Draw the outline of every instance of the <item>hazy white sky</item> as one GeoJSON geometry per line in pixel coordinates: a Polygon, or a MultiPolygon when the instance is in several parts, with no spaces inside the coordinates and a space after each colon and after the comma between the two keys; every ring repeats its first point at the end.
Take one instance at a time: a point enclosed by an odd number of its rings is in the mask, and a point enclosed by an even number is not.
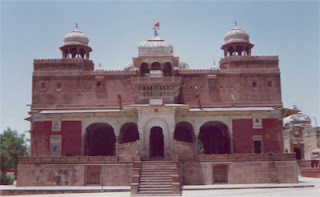
{"type": "Polygon", "coordinates": [[[30,123],[24,120],[28,115],[30,108],[26,105],[31,103],[31,91],[33,64],[33,59],[50,59],[62,57],[59,49],[62,45],[65,34],[74,30],[75,22],[79,22],[79,30],[87,34],[90,40],[89,44],[93,50],[90,57],[94,62],[96,67],[100,62],[104,70],[120,70],[138,54],[137,47],[140,42],[152,38],[152,25],[160,21],[160,37],[172,43],[174,47],[174,55],[189,63],[191,69],[211,68],[214,60],[218,63],[223,56],[223,52],[220,48],[224,43],[223,39],[226,32],[233,28],[235,19],[238,21],[238,26],[249,34],[251,43],[255,45],[251,54],[264,56],[278,55],[280,60],[283,102],[285,107],[291,107],[296,104],[301,111],[311,117],[314,125],[314,117],[316,117],[320,126],[319,85],[319,1],[152,1],[14,1],[1,1],[1,106],[0,126],[1,132],[7,127],[23,132],[30,129],[30,123]]]}

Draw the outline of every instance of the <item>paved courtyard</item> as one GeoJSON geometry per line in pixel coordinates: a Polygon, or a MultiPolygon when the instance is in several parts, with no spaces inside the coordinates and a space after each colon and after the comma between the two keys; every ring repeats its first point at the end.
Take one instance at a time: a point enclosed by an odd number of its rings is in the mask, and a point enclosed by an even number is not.
{"type": "MultiPolygon", "coordinates": [[[[300,177],[300,184],[314,185],[314,187],[294,188],[269,188],[260,189],[262,188],[254,189],[226,189],[204,190],[184,190],[182,194],[183,197],[203,197],[224,196],[240,196],[257,197],[255,196],[263,197],[267,196],[278,197],[283,197],[288,196],[292,197],[295,196],[318,197],[320,196],[320,178],[310,178],[300,177]]],[[[89,197],[87,196],[94,197],[130,197],[130,192],[111,192],[109,193],[94,193],[72,194],[36,195],[19,195],[19,197],[57,197],[61,196],[70,197],[89,197]]],[[[259,185],[255,185],[258,187],[262,186],[266,186],[268,184],[263,184],[259,185]]]]}

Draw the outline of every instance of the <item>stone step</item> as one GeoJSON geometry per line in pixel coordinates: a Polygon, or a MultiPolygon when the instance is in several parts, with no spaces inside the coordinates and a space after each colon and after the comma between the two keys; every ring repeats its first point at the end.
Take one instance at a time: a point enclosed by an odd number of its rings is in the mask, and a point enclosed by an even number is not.
{"type": "Polygon", "coordinates": [[[170,182],[172,182],[172,178],[151,178],[148,177],[140,179],[140,182],[149,182],[147,181],[154,182],[158,182],[156,181],[161,182],[167,182],[165,181],[170,182]]]}
{"type": "Polygon", "coordinates": [[[171,177],[170,178],[172,177],[171,173],[165,173],[167,174],[161,173],[162,174],[156,173],[144,173],[139,176],[141,177],[158,177],[160,178],[165,177],[169,177],[167,178],[171,177]]]}
{"type": "Polygon", "coordinates": [[[140,181],[140,184],[138,185],[172,185],[172,181],[163,181],[155,180],[153,181],[140,181]]]}
{"type": "Polygon", "coordinates": [[[139,171],[144,172],[172,172],[173,169],[151,169],[147,168],[149,169],[142,169],[139,171]]]}
{"type": "Polygon", "coordinates": [[[160,179],[151,179],[145,178],[147,179],[142,179],[141,178],[140,183],[143,183],[150,182],[148,183],[161,182],[163,183],[164,182],[170,182],[171,184],[172,180],[171,178],[167,178],[163,179],[164,178],[160,179]]]}
{"type": "Polygon", "coordinates": [[[153,179],[162,180],[170,180],[171,182],[172,178],[171,176],[159,176],[161,177],[157,176],[152,176],[148,175],[150,176],[140,176],[140,180],[155,180],[153,179]]]}
{"type": "Polygon", "coordinates": [[[172,168],[175,166],[163,165],[159,166],[161,165],[142,165],[142,168],[164,168],[164,169],[168,168],[172,168]]]}
{"type": "Polygon", "coordinates": [[[140,193],[142,191],[171,191],[172,193],[173,189],[172,187],[165,187],[161,188],[157,187],[158,188],[139,188],[140,193]]]}
{"type": "Polygon", "coordinates": [[[172,173],[171,171],[163,171],[159,172],[147,171],[142,171],[144,172],[140,172],[140,175],[148,174],[152,174],[157,175],[157,174],[161,175],[165,174],[171,177],[172,173]]]}

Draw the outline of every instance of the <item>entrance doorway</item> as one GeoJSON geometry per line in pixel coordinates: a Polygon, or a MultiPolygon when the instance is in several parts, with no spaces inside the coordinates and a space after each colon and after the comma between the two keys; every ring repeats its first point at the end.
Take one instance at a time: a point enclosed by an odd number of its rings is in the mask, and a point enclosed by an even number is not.
{"type": "Polygon", "coordinates": [[[297,160],[301,160],[302,158],[301,148],[299,147],[294,147],[294,151],[296,154],[296,158],[297,160]]]}
{"type": "Polygon", "coordinates": [[[84,155],[93,156],[110,156],[115,155],[115,148],[116,136],[115,136],[113,128],[108,124],[102,123],[97,123],[90,125],[87,129],[85,139],[84,155]]]}
{"type": "Polygon", "coordinates": [[[230,137],[228,133],[228,127],[224,124],[220,122],[214,121],[212,122],[208,122],[201,126],[199,136],[198,134],[198,139],[202,142],[205,154],[230,154],[230,149],[231,151],[230,144],[230,137]]]}
{"type": "Polygon", "coordinates": [[[163,158],[164,156],[164,137],[163,132],[161,127],[155,126],[157,127],[152,127],[150,131],[150,158],[163,158]]]}

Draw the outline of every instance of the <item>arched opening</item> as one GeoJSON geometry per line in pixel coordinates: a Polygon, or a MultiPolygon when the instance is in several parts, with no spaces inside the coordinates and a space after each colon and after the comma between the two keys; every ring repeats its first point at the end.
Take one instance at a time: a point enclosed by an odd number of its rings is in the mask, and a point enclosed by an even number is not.
{"type": "Polygon", "coordinates": [[[249,54],[250,56],[250,52],[248,51],[250,51],[249,47],[246,46],[245,50],[246,52],[247,57],[249,54]]]}
{"type": "Polygon", "coordinates": [[[188,122],[181,122],[177,124],[175,128],[174,137],[175,140],[180,141],[191,143],[193,143],[195,138],[194,135],[193,129],[192,125],[188,122]]]}
{"type": "Polygon", "coordinates": [[[159,62],[154,62],[153,64],[152,62],[151,69],[152,70],[161,70],[161,66],[159,62]]]}
{"type": "Polygon", "coordinates": [[[115,155],[115,148],[116,136],[115,136],[113,128],[108,124],[104,123],[97,123],[90,125],[86,130],[85,141],[84,139],[85,144],[84,151],[85,155],[92,156],[104,156],[115,155]]]}
{"type": "Polygon", "coordinates": [[[170,62],[166,62],[164,65],[164,69],[163,70],[164,76],[172,76],[172,67],[170,62]]]}
{"type": "Polygon", "coordinates": [[[84,60],[85,56],[85,49],[81,48],[79,52],[82,59],[83,58],[84,60]]]}
{"type": "Polygon", "coordinates": [[[140,69],[140,76],[143,77],[148,76],[149,75],[149,71],[148,64],[144,62],[144,63],[141,64],[140,69]]]}
{"type": "Polygon", "coordinates": [[[252,83],[252,87],[255,88],[257,87],[257,84],[254,80],[252,83]]]}
{"type": "Polygon", "coordinates": [[[63,52],[63,58],[67,58],[68,56],[68,49],[65,49],[63,52]]]}
{"type": "Polygon", "coordinates": [[[229,56],[233,56],[233,51],[234,53],[233,47],[230,46],[228,49],[229,56]]]}
{"type": "Polygon", "coordinates": [[[212,121],[214,122],[208,122],[202,125],[200,129],[200,134],[199,132],[198,139],[202,142],[205,154],[227,154],[231,153],[231,149],[230,138],[228,131],[228,127],[224,124],[220,122],[212,121]]]}
{"type": "Polygon", "coordinates": [[[133,142],[137,140],[139,140],[139,133],[137,125],[134,123],[126,123],[121,127],[120,132],[119,139],[119,143],[124,143],[133,142]]]}
{"type": "Polygon", "coordinates": [[[150,128],[150,158],[163,158],[164,156],[164,137],[163,132],[161,127],[157,126],[150,128]]]}
{"type": "Polygon", "coordinates": [[[71,53],[72,58],[75,58],[77,54],[77,49],[75,48],[71,48],[70,51],[70,55],[71,53]]]}
{"type": "Polygon", "coordinates": [[[242,55],[243,47],[241,45],[237,45],[239,46],[236,46],[236,50],[238,54],[238,56],[241,56],[242,55]]]}

